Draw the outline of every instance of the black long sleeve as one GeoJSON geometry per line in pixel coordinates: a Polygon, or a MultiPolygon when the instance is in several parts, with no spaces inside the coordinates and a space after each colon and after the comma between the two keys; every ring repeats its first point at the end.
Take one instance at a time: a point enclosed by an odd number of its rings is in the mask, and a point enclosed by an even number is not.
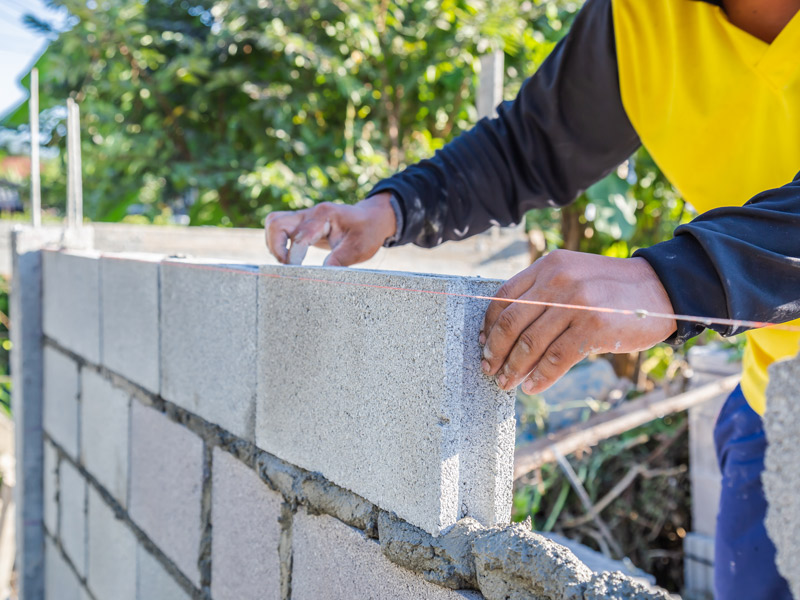
{"type": "Polygon", "coordinates": [[[528,209],[568,204],[587,187],[603,177],[625,159],[641,144],[623,108],[620,94],[610,0],[589,0],[575,20],[570,32],[556,47],[538,71],[524,83],[517,98],[499,106],[497,119],[483,119],[472,129],[452,141],[430,159],[422,161],[379,183],[370,194],[389,191],[398,199],[404,225],[397,244],[413,243],[426,248],[479,233],[494,225],[508,225],[519,221],[528,209]]]}
{"type": "MultiPolygon", "coordinates": [[[[636,252],[633,256],[641,256],[651,264],[668,293],[676,313],[712,317],[752,320],[779,323],[800,318],[800,172],[792,182],[782,187],[759,194],[742,206],[714,209],[677,228],[673,239],[636,252]]],[[[701,332],[704,326],[695,323],[679,322],[677,331],[671,342],[681,343],[701,332]]],[[[713,329],[724,335],[733,335],[744,330],[712,325],[713,329]]]]}

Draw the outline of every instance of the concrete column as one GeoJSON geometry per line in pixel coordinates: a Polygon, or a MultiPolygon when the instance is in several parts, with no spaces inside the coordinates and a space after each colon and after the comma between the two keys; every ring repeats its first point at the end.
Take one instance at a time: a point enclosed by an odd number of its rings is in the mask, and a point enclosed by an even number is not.
{"type": "MultiPolygon", "coordinates": [[[[42,279],[42,249],[46,244],[64,243],[63,232],[55,229],[32,229],[22,227],[12,232],[11,243],[13,277],[11,284],[10,307],[12,350],[11,354],[12,390],[12,408],[15,424],[16,479],[17,567],[19,575],[19,599],[24,600],[42,600],[44,596],[43,474],[42,416],[43,412],[42,279]]],[[[92,242],[75,238],[74,242],[80,246],[92,242]]]]}
{"type": "Polygon", "coordinates": [[[503,101],[504,55],[502,51],[499,50],[482,56],[480,60],[481,64],[481,68],[477,101],[477,110],[479,118],[490,117],[496,116],[496,107],[503,101]]]}

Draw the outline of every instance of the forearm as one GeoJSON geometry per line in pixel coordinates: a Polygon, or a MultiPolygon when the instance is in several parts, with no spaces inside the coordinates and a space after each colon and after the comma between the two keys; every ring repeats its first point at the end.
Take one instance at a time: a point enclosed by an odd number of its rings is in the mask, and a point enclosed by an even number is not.
{"type": "Polygon", "coordinates": [[[508,225],[519,221],[528,209],[565,205],[628,157],[639,146],[639,140],[628,119],[621,102],[609,0],[589,0],[577,18],[569,35],[560,42],[536,74],[525,82],[517,98],[500,106],[497,119],[482,119],[474,128],[449,143],[432,158],[413,165],[377,185],[373,192],[388,191],[396,195],[403,214],[404,227],[398,243],[413,243],[426,247],[476,234],[493,225],[508,225]]]}
{"type": "MultiPolygon", "coordinates": [[[[678,228],[672,240],[638,251],[635,255],[646,259],[657,273],[668,293],[676,313],[712,317],[761,321],[778,323],[800,318],[800,176],[791,183],[779,188],[763,192],[741,207],[726,207],[713,210],[678,228]]],[[[679,322],[676,334],[671,341],[681,343],[701,332],[705,326],[695,323],[679,322]]],[[[744,330],[721,326],[710,326],[723,335],[733,335],[744,330]]]]}

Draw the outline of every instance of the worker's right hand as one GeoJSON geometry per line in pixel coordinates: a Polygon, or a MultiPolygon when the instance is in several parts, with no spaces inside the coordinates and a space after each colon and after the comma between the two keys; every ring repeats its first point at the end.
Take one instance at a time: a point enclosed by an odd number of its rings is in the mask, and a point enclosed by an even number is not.
{"type": "Polygon", "coordinates": [[[332,250],[324,262],[325,266],[347,266],[368,260],[381,248],[386,240],[394,235],[397,227],[395,213],[391,206],[389,193],[380,193],[353,205],[326,203],[295,212],[273,212],[268,215],[265,222],[266,243],[270,252],[283,264],[301,264],[308,249],[311,245],[332,250]]]}

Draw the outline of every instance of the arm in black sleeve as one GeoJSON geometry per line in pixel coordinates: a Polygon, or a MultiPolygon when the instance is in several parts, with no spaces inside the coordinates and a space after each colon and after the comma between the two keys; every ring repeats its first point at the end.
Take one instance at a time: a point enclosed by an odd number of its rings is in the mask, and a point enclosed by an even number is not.
{"type": "Polygon", "coordinates": [[[422,161],[379,183],[370,194],[391,191],[398,202],[404,225],[397,244],[412,243],[426,247],[476,234],[494,225],[508,225],[519,221],[528,209],[568,204],[587,187],[604,176],[629,156],[641,143],[625,112],[621,102],[610,0],[589,0],[575,20],[570,32],[556,47],[538,71],[525,82],[516,100],[499,105],[497,119],[483,119],[473,128],[448,144],[431,159],[422,161]]]}
{"type": "MultiPolygon", "coordinates": [[[[645,258],[655,270],[671,299],[675,313],[779,323],[800,318],[800,172],[793,182],[779,188],[761,193],[740,207],[725,207],[712,210],[677,228],[673,239],[638,251],[633,255],[645,258]]],[[[701,332],[705,326],[681,321],[670,343],[681,343],[701,332]]],[[[711,325],[713,329],[724,335],[733,335],[745,329],[711,325]]]]}

